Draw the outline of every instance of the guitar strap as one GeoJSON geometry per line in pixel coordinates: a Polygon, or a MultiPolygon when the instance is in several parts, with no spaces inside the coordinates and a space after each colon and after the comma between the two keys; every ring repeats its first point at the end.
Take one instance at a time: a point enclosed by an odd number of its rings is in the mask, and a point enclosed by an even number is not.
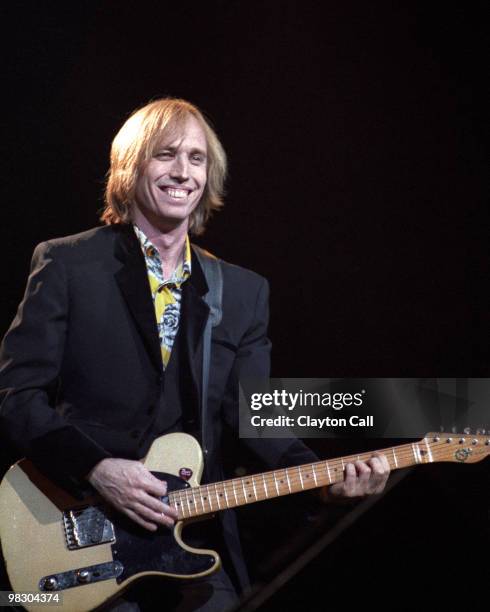
{"type": "Polygon", "coordinates": [[[207,416],[207,406],[211,352],[211,342],[212,328],[218,326],[221,320],[222,314],[223,276],[221,264],[219,259],[207,251],[195,245],[192,245],[194,251],[202,268],[208,287],[208,293],[204,296],[204,300],[210,309],[203,336],[202,386],[201,409],[201,439],[204,453],[206,458],[209,450],[207,442],[206,420],[207,416]]]}

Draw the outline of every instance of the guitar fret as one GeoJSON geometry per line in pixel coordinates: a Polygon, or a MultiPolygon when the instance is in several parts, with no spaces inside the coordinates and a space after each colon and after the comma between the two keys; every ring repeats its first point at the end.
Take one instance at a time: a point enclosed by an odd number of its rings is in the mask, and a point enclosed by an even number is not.
{"type": "Polygon", "coordinates": [[[196,494],[193,489],[190,489],[190,490],[187,495],[187,498],[191,507],[191,516],[196,516],[197,513],[198,515],[197,505],[196,494]]]}
{"type": "Polygon", "coordinates": [[[218,509],[221,509],[220,500],[220,496],[217,487],[217,483],[214,483],[215,493],[218,506],[218,509]]]}
{"type": "Polygon", "coordinates": [[[284,470],[287,481],[289,491],[291,494],[291,488],[289,476],[288,471],[288,469],[286,469],[284,470]]]}
{"type": "Polygon", "coordinates": [[[298,470],[298,472],[300,479],[302,490],[304,490],[304,485],[302,475],[301,468],[299,465],[298,470]]]}
{"type": "Polygon", "coordinates": [[[264,485],[264,491],[267,499],[269,497],[268,492],[268,491],[265,478],[265,474],[262,474],[263,481],[264,485]]]}
{"type": "Polygon", "coordinates": [[[316,487],[317,485],[318,487],[318,483],[316,474],[314,464],[312,464],[311,467],[312,467],[312,471],[316,487]]]}
{"type": "Polygon", "coordinates": [[[176,509],[179,514],[180,512],[179,498],[175,492],[169,494],[169,499],[171,503],[172,506],[176,509]]]}
{"type": "Polygon", "coordinates": [[[230,508],[227,491],[226,482],[223,487],[224,494],[225,498],[225,500],[227,508],[230,508]]]}
{"type": "Polygon", "coordinates": [[[416,446],[417,452],[420,462],[421,463],[425,463],[424,456],[424,454],[420,447],[420,446],[417,442],[416,446]]]}
{"type": "Polygon", "coordinates": [[[329,461],[325,461],[325,463],[327,470],[327,474],[329,481],[330,485],[332,482],[332,480],[330,472],[330,468],[328,462],[329,461]]]}
{"type": "Polygon", "coordinates": [[[425,438],[424,440],[426,447],[428,455],[429,461],[430,462],[432,463],[434,460],[432,454],[432,450],[429,444],[427,439],[425,438]]]}
{"type": "Polygon", "coordinates": [[[211,484],[207,484],[209,485],[206,485],[207,499],[209,509],[212,513],[215,509],[215,503],[213,500],[212,493],[211,484]]]}
{"type": "Polygon", "coordinates": [[[416,445],[417,455],[420,463],[424,463],[423,453],[422,453],[419,445],[417,443],[416,445]]]}
{"type": "Polygon", "coordinates": [[[181,494],[180,499],[181,503],[181,507],[184,514],[184,516],[189,516],[189,514],[185,504],[185,494],[181,494]]]}
{"type": "Polygon", "coordinates": [[[276,472],[274,471],[273,473],[275,485],[276,486],[277,496],[281,495],[280,494],[279,488],[278,485],[276,476],[276,472]]]}
{"type": "Polygon", "coordinates": [[[255,484],[254,480],[254,476],[252,475],[251,481],[252,479],[252,484],[254,491],[255,499],[258,500],[258,498],[255,484]]]}
{"type": "Polygon", "coordinates": [[[202,492],[202,487],[200,487],[199,490],[199,497],[198,495],[202,508],[202,513],[206,514],[202,492]]]}
{"type": "Polygon", "coordinates": [[[247,495],[245,487],[245,484],[243,479],[241,479],[242,486],[244,497],[245,504],[247,501],[247,495]]]}
{"type": "Polygon", "coordinates": [[[412,444],[412,449],[414,456],[415,463],[420,463],[420,459],[417,455],[416,449],[416,445],[414,444],[412,444]]]}
{"type": "Polygon", "coordinates": [[[396,449],[392,448],[392,451],[394,462],[395,467],[398,467],[398,462],[395,450],[396,449]]]}
{"type": "Polygon", "coordinates": [[[179,503],[180,504],[179,506],[180,508],[184,518],[186,518],[185,506],[184,506],[182,494],[180,493],[178,497],[179,503]]]}
{"type": "Polygon", "coordinates": [[[235,481],[233,478],[232,483],[233,491],[235,499],[235,502],[238,507],[239,504],[236,492],[235,485],[235,481]]]}

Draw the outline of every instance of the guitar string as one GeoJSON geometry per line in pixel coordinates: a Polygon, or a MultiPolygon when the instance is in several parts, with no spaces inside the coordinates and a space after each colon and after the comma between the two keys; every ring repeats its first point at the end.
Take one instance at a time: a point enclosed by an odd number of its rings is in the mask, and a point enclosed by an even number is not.
{"type": "MultiPolygon", "coordinates": [[[[338,467],[342,465],[342,473],[344,464],[357,460],[358,457],[364,456],[367,458],[373,456],[368,453],[359,454],[346,456],[341,459],[322,460],[311,464],[306,464],[250,475],[242,477],[200,486],[172,492],[175,495],[182,495],[186,496],[199,489],[203,490],[210,486],[215,488],[218,485],[225,486],[228,484],[232,486],[236,484],[240,485],[244,482],[248,486],[248,481],[252,481],[252,478],[268,478],[277,479],[277,476],[287,477],[286,472],[296,480],[297,477],[292,472],[300,470],[304,473],[307,472],[314,472],[314,466],[325,468],[329,464],[333,471],[337,471],[338,467]]],[[[403,460],[410,455],[410,463],[406,465],[412,465],[420,462],[413,461],[414,451],[410,443],[410,448],[400,446],[392,448],[398,448],[397,459],[403,460]]],[[[388,460],[392,463],[395,461],[390,457],[388,460]]],[[[392,449],[381,449],[385,452],[392,449]]],[[[427,449],[422,449],[425,455],[427,449]]],[[[434,448],[434,442],[431,447],[434,448]]],[[[394,465],[395,469],[398,466],[394,465]]]]}
{"type": "MultiPolygon", "coordinates": [[[[300,466],[293,466],[279,470],[271,471],[215,483],[210,483],[210,485],[202,485],[189,489],[171,492],[175,495],[187,496],[192,495],[199,489],[204,490],[209,486],[216,487],[217,485],[228,486],[240,485],[244,482],[248,485],[252,478],[268,478],[270,484],[271,478],[276,480],[278,476],[283,478],[291,475],[297,483],[297,478],[292,471],[297,471],[301,469],[302,472],[309,471],[313,472],[312,467],[315,466],[325,469],[328,463],[331,468],[335,470],[342,465],[363,456],[372,456],[368,453],[364,453],[342,457],[343,461],[339,459],[325,460],[300,466]]],[[[403,460],[410,456],[410,461],[408,465],[412,465],[420,463],[413,459],[414,455],[414,450],[411,443],[409,449],[406,445],[398,447],[392,447],[399,449],[396,455],[398,459],[403,460]]],[[[432,450],[436,453],[436,444],[432,442],[432,450]]],[[[389,461],[396,467],[394,461],[390,456],[389,461]]],[[[381,449],[385,452],[392,449],[381,449]]],[[[426,454],[427,450],[423,448],[422,451],[426,454]]],[[[442,448],[442,442],[437,445],[442,448]]],[[[448,450],[444,442],[444,447],[448,450]]]]}
{"type": "MultiPolygon", "coordinates": [[[[232,480],[213,484],[215,492],[205,485],[184,491],[174,492],[174,501],[182,503],[184,515],[186,511],[187,504],[190,514],[198,514],[207,513],[203,502],[205,501],[212,511],[217,502],[219,510],[221,508],[220,497],[227,507],[234,507],[256,501],[279,496],[292,492],[299,492],[303,489],[313,489],[333,483],[331,478],[327,480],[321,476],[321,484],[316,483],[312,487],[313,480],[307,480],[310,470],[315,476],[315,472],[307,466],[302,466],[301,470],[297,467],[287,472],[279,470],[270,474],[260,474],[232,480]],[[253,495],[245,490],[244,485],[248,487],[258,485],[260,495],[256,493],[256,487],[253,495]],[[288,490],[292,481],[295,491],[286,491],[283,485],[285,479],[289,479],[288,490]],[[230,504],[228,500],[228,492],[235,497],[235,501],[230,504]],[[236,495],[237,485],[239,490],[244,487],[244,494],[236,495]],[[218,486],[221,492],[219,497],[214,500],[218,486]],[[198,505],[193,505],[196,501],[201,503],[203,510],[199,510],[198,505]],[[272,489],[272,494],[268,491],[267,483],[272,489]],[[263,488],[260,479],[264,482],[263,488]],[[303,483],[307,481],[306,487],[303,483]],[[224,500],[222,492],[225,496],[224,500]]],[[[410,465],[416,464],[412,458],[412,453],[410,453],[410,465]]],[[[317,467],[327,467],[321,465],[322,461],[317,467]]],[[[402,459],[400,452],[398,459],[402,459]]],[[[340,467],[340,461],[336,464],[340,467]]]]}
{"type": "MultiPolygon", "coordinates": [[[[392,457],[387,457],[393,468],[432,462],[420,460],[420,450],[428,458],[428,451],[424,442],[418,441],[413,443],[381,449],[377,451],[346,456],[341,458],[316,462],[247,476],[171,492],[172,503],[180,502],[184,519],[187,512],[191,516],[201,515],[221,509],[220,500],[228,507],[235,507],[256,501],[278,497],[286,494],[303,490],[309,490],[333,483],[331,478],[327,481],[324,476],[322,485],[304,486],[305,477],[307,473],[315,474],[313,467],[336,471],[341,466],[341,471],[338,476],[343,473],[345,464],[355,460],[359,457],[371,457],[374,452],[395,452],[396,458],[401,462],[409,457],[410,461],[405,465],[397,466],[392,457]],[[254,486],[254,495],[246,494],[245,486],[254,486]],[[296,491],[284,490],[284,480],[288,480],[288,490],[293,485],[296,491]],[[264,490],[259,497],[256,493],[255,484],[264,490]],[[272,494],[265,493],[271,485],[272,494]],[[232,505],[228,501],[228,493],[232,498],[232,505]],[[209,506],[210,510],[205,510],[204,502],[209,506]],[[203,507],[201,511],[196,501],[203,507]],[[261,479],[265,487],[257,480],[261,479]],[[239,490],[238,497],[236,492],[237,486],[239,490]],[[215,488],[213,492],[209,487],[215,488]],[[417,451],[413,446],[418,446],[417,451]],[[220,490],[218,498],[218,486],[220,490]],[[239,491],[243,488],[243,494],[239,491]]],[[[430,452],[439,460],[440,450],[448,451],[452,450],[445,441],[429,443],[430,452]]],[[[312,484],[314,478],[306,484],[312,484]]],[[[442,456],[448,454],[444,452],[442,456]]]]}

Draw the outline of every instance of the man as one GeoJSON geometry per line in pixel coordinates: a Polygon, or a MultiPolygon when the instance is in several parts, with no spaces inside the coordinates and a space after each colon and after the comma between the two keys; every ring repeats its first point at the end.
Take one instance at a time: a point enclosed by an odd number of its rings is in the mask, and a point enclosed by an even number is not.
{"type": "MultiPolygon", "coordinates": [[[[268,378],[270,345],[266,335],[268,319],[268,284],[257,274],[223,262],[222,322],[213,329],[207,406],[204,413],[202,399],[203,330],[210,310],[203,298],[209,290],[200,262],[189,242],[189,233],[201,234],[212,211],[221,208],[227,158],[216,135],[197,108],[184,100],[166,98],[154,101],[130,116],[113,141],[103,220],[107,225],[78,235],[41,243],[35,250],[26,294],[3,344],[1,357],[0,426],[20,452],[67,489],[81,495],[89,483],[115,508],[146,529],[153,531],[160,525],[172,527],[177,512],[161,500],[167,488],[139,462],[155,438],[165,433],[184,430],[197,436],[205,452],[205,479],[210,482],[222,479],[221,440],[224,426],[238,434],[238,378],[268,378]]],[[[177,586],[175,610],[221,610],[236,601],[236,595],[225,571],[208,580],[177,586]]],[[[323,498],[340,499],[381,492],[390,468],[382,455],[347,467],[345,481],[323,491],[323,498]]],[[[271,467],[311,462],[317,457],[297,440],[262,441],[248,439],[243,441],[271,467]]],[[[206,529],[211,539],[223,536],[227,568],[243,589],[247,583],[234,514],[228,510],[206,529]]],[[[193,544],[205,544],[207,540],[198,530],[193,544]]]]}

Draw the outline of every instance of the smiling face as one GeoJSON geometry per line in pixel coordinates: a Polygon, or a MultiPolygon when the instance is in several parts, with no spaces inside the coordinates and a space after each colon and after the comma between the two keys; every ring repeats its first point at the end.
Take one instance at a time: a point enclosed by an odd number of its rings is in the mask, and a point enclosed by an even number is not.
{"type": "Polygon", "coordinates": [[[203,194],[207,178],[207,145],[205,133],[197,119],[190,114],[185,123],[170,136],[157,145],[150,160],[141,169],[135,186],[135,206],[133,210],[133,221],[138,225],[148,223],[162,231],[169,231],[184,224],[187,232],[190,215],[197,206],[203,194]]]}

